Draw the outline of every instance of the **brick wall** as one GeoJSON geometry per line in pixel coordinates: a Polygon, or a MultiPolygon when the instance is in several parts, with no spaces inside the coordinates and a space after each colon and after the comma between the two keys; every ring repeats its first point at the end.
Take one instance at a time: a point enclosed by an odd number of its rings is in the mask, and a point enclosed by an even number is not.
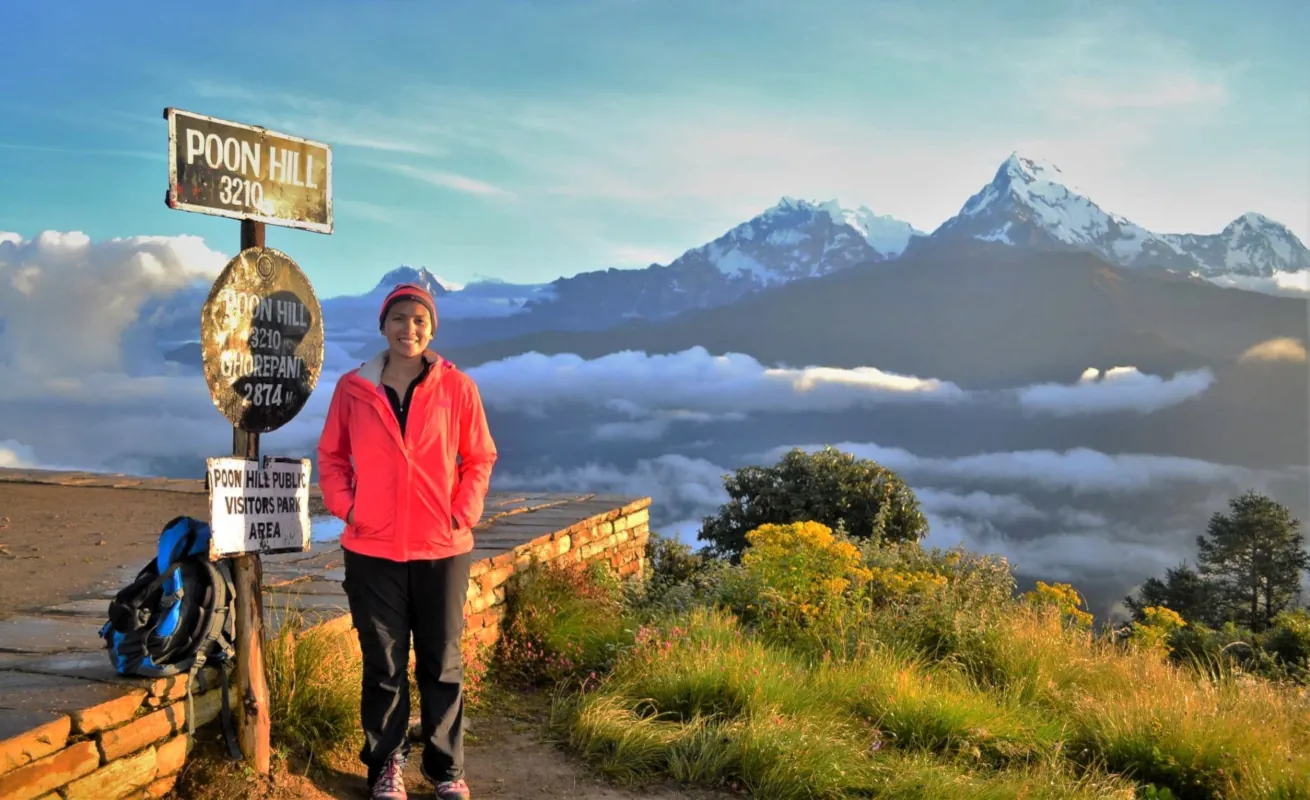
{"type": "MultiPolygon", "coordinates": [[[[114,800],[164,797],[172,788],[190,750],[186,729],[185,676],[140,682],[120,697],[67,715],[0,742],[0,797],[4,800],[114,800]]],[[[468,590],[466,636],[485,646],[497,640],[504,609],[506,583],[515,572],[537,561],[571,562],[605,560],[624,577],[645,573],[645,547],[649,534],[648,497],[540,537],[495,556],[474,562],[468,590]]],[[[215,685],[217,674],[207,667],[204,685],[216,688],[193,694],[197,729],[214,722],[219,716],[221,693],[215,685]]],[[[322,623],[348,631],[349,616],[322,623]]]]}
{"type": "Polygon", "coordinates": [[[536,561],[566,563],[606,560],[623,578],[644,573],[646,565],[645,549],[649,536],[649,499],[643,499],[600,516],[594,517],[567,528],[538,538],[495,557],[475,562],[472,568],[466,606],[466,635],[482,645],[490,645],[498,639],[504,610],[506,584],[514,573],[536,561]]]}
{"type": "MultiPolygon", "coordinates": [[[[144,682],[144,688],[134,688],[118,698],[69,714],[0,743],[0,798],[7,800],[110,800],[164,797],[172,788],[190,750],[187,728],[186,675],[144,682]]],[[[216,690],[192,695],[197,728],[218,718],[222,693],[216,690]]],[[[208,685],[214,685],[218,674],[211,668],[205,668],[208,685]]]]}

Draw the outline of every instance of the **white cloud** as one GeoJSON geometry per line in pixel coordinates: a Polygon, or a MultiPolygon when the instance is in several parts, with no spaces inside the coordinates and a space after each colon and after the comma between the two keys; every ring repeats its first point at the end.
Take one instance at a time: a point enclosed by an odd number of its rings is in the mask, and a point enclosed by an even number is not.
{"type": "Polygon", "coordinates": [[[610,255],[609,259],[616,268],[645,268],[652,264],[668,264],[677,259],[686,249],[679,250],[675,248],[629,244],[612,244],[609,248],[610,255]]]}
{"type": "Polygon", "coordinates": [[[334,212],[345,212],[361,218],[396,226],[400,227],[410,224],[410,212],[406,209],[350,198],[333,198],[334,212]]]}
{"type": "Polygon", "coordinates": [[[1305,345],[1299,340],[1291,337],[1280,337],[1267,340],[1252,346],[1242,353],[1238,361],[1244,363],[1256,361],[1285,361],[1293,363],[1305,363],[1307,359],[1307,353],[1305,345]]]}
{"type": "Polygon", "coordinates": [[[1019,572],[1048,581],[1070,582],[1076,586],[1090,579],[1116,579],[1130,572],[1133,576],[1159,574],[1171,567],[1187,552],[1187,531],[1149,538],[1130,526],[1119,525],[1111,528],[1075,532],[1055,531],[1041,536],[1024,538],[1007,535],[989,520],[925,514],[928,519],[930,532],[923,542],[924,546],[946,549],[961,547],[969,551],[1004,556],[1019,572]]]}
{"type": "Polygon", "coordinates": [[[1104,85],[1081,78],[1069,81],[1065,88],[1065,99],[1080,107],[1094,110],[1159,109],[1180,106],[1207,105],[1223,105],[1228,99],[1227,87],[1220,79],[1205,80],[1186,73],[1151,77],[1148,83],[1137,83],[1113,89],[1104,85]]]}
{"type": "Polygon", "coordinates": [[[591,463],[577,468],[537,470],[515,473],[498,470],[493,474],[492,488],[505,490],[584,491],[648,496],[652,498],[652,527],[670,536],[675,531],[686,541],[692,541],[686,532],[699,529],[699,517],[712,513],[729,498],[721,482],[727,470],[709,461],[675,454],[665,454],[655,458],[639,460],[631,470],[625,471],[609,464],[591,463]]]}
{"type": "Polygon", "coordinates": [[[717,416],[758,412],[834,411],[894,401],[952,402],[965,398],[962,390],[950,382],[892,374],[870,367],[843,369],[826,367],[770,368],[747,355],[732,353],[716,357],[700,346],[665,356],[627,350],[589,360],[573,354],[545,355],[533,352],[470,368],[469,374],[474,377],[487,404],[498,409],[538,414],[558,404],[603,406],[635,417],[666,412],[663,419],[707,420],[694,411],[717,416]]]}
{"type": "Polygon", "coordinates": [[[417,167],[405,164],[386,164],[384,168],[434,186],[474,195],[487,196],[512,197],[513,193],[491,183],[456,173],[430,168],[417,167]]]}
{"type": "Polygon", "coordinates": [[[1310,269],[1296,272],[1278,272],[1269,277],[1240,275],[1230,275],[1204,278],[1213,284],[1228,288],[1234,288],[1274,295],[1304,298],[1310,295],[1310,269]]]}
{"type": "Polygon", "coordinates": [[[0,337],[0,369],[18,370],[29,376],[117,372],[123,368],[121,340],[146,300],[170,295],[197,280],[215,277],[228,260],[195,236],[119,238],[95,242],[81,232],[46,231],[30,241],[9,235],[0,240],[0,319],[4,319],[4,333],[0,337]]]}
{"type": "Polygon", "coordinates": [[[1095,529],[1107,527],[1110,523],[1105,516],[1094,512],[1065,506],[1058,509],[1057,516],[1062,528],[1095,529]]]}
{"type": "Polygon", "coordinates": [[[970,393],[948,381],[887,373],[873,367],[768,367],[744,353],[712,354],[701,346],[675,353],[652,356],[640,351],[623,351],[588,360],[574,354],[544,355],[536,351],[473,367],[468,372],[478,383],[486,404],[500,410],[542,416],[550,407],[588,405],[628,416],[628,421],[605,421],[594,431],[598,439],[651,441],[660,438],[675,422],[700,423],[739,420],[756,413],[832,412],[896,402],[988,402],[1015,395],[1025,411],[1063,416],[1118,412],[1151,413],[1176,405],[1205,391],[1214,379],[1208,370],[1180,373],[1167,380],[1127,367],[1111,369],[1101,379],[1098,371],[1089,369],[1075,385],[1041,384],[1007,391],[970,393]]]}
{"type": "Polygon", "coordinates": [[[339,103],[267,88],[256,91],[248,87],[208,80],[192,81],[191,89],[201,97],[245,104],[241,116],[253,115],[270,121],[265,124],[271,128],[325,142],[334,147],[347,147],[391,153],[431,156],[443,156],[449,152],[421,131],[402,129],[398,132],[391,114],[378,112],[359,104],[345,110],[339,103]],[[271,104],[276,111],[272,114],[265,114],[264,109],[271,104]]]}
{"type": "MultiPolygon", "coordinates": [[[[1247,468],[1182,457],[1144,454],[1108,454],[1085,448],[1074,448],[1066,451],[1036,450],[986,453],[950,458],[919,456],[901,448],[884,447],[869,443],[840,442],[832,446],[859,457],[870,459],[902,475],[912,483],[917,479],[957,480],[980,484],[1018,484],[1049,491],[1066,491],[1078,494],[1143,492],[1169,485],[1205,485],[1235,481],[1245,483],[1262,480],[1267,477],[1247,468]]],[[[773,449],[761,458],[776,460],[791,447],[773,449]]],[[[822,449],[823,445],[799,445],[807,453],[822,449]]]]}
{"type": "MultiPolygon", "coordinates": [[[[929,464],[933,469],[904,472],[930,525],[924,546],[946,548],[962,546],[971,551],[1005,556],[1020,573],[1050,581],[1068,581],[1079,587],[1090,579],[1104,586],[1121,582],[1112,599],[1100,598],[1099,603],[1111,603],[1144,577],[1159,573],[1192,554],[1193,541],[1209,511],[1222,505],[1228,495],[1219,493],[1191,507],[1167,527],[1152,526],[1148,534],[1139,525],[1110,517],[1121,501],[1113,497],[1101,498],[1106,514],[1051,502],[1040,494],[1053,486],[1036,463],[1010,473],[1019,493],[993,494],[974,488],[958,491],[922,484],[922,480],[945,480],[970,486],[987,483],[984,465],[970,459],[924,458],[904,453],[897,464],[880,462],[896,470],[910,463],[929,464]]],[[[728,499],[721,478],[732,470],[706,460],[670,454],[640,460],[627,470],[611,464],[591,463],[581,467],[509,474],[498,472],[493,478],[493,488],[511,490],[583,490],[652,496],[652,528],[695,546],[705,544],[697,539],[702,517],[714,514],[728,499]]],[[[1136,490],[1163,498],[1172,491],[1168,483],[1147,479],[1134,484],[1136,490]]],[[[1066,468],[1057,484],[1062,488],[1079,473],[1066,468]]],[[[774,463],[780,452],[748,460],[756,464],[774,463]]],[[[840,449],[869,457],[848,444],[840,449]]],[[[1125,479],[1142,476],[1130,469],[1125,479]]]]}
{"type": "Polygon", "coordinates": [[[11,439],[0,440],[0,468],[33,468],[37,467],[36,457],[31,448],[11,439]]]}
{"type": "Polygon", "coordinates": [[[605,441],[654,441],[664,437],[675,422],[705,423],[739,421],[745,417],[738,413],[717,414],[684,410],[647,412],[626,401],[611,401],[606,407],[639,418],[649,413],[649,418],[631,421],[611,422],[596,425],[593,434],[595,439],[605,441]]]}
{"type": "Polygon", "coordinates": [[[917,498],[925,514],[947,515],[951,514],[974,518],[989,519],[997,522],[1008,523],[1046,519],[1047,515],[1022,497],[1014,494],[996,495],[976,490],[964,494],[927,487],[914,489],[917,498]]]}
{"type": "Polygon", "coordinates": [[[1102,372],[1092,367],[1085,371],[1075,385],[1065,385],[1049,383],[1030,386],[1018,391],[1019,404],[1026,411],[1060,416],[1131,411],[1141,414],[1148,414],[1200,396],[1214,383],[1214,376],[1209,369],[1181,372],[1168,379],[1141,373],[1136,367],[1116,367],[1102,372]]]}
{"type": "MultiPolygon", "coordinates": [[[[0,443],[0,461],[45,467],[150,473],[156,459],[193,459],[202,466],[204,457],[231,452],[231,427],[213,406],[204,378],[165,361],[148,325],[172,320],[174,309],[151,306],[193,291],[195,283],[213,279],[228,260],[195,237],[132,237],[93,242],[85,234],[47,232],[30,241],[11,234],[0,235],[0,443]],[[160,319],[142,323],[145,312],[160,319]]],[[[325,367],[318,388],[301,414],[284,428],[265,436],[266,451],[304,456],[316,440],[336,376],[359,363],[334,343],[325,346],[325,367]]],[[[199,326],[198,307],[192,324],[199,326]]]]}

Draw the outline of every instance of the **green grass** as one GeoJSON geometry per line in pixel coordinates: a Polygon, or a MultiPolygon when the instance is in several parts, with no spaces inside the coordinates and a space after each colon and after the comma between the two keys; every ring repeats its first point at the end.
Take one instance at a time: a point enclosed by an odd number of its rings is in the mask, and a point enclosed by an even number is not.
{"type": "Polygon", "coordinates": [[[304,628],[298,614],[288,605],[283,623],[277,633],[265,639],[266,676],[269,688],[271,727],[270,736],[275,746],[301,754],[312,761],[357,741],[360,734],[358,708],[362,669],[357,642],[352,631],[320,627],[304,628]]]}
{"type": "Polygon", "coordinates": [[[552,719],[578,751],[609,776],[631,784],[667,775],[689,783],[742,786],[761,797],[900,797],[947,785],[961,797],[1002,797],[1042,788],[1034,797],[1132,796],[1129,785],[1111,780],[1079,781],[1058,757],[1059,726],[967,687],[961,679],[936,674],[885,649],[848,664],[806,663],[804,657],[763,644],[738,627],[728,614],[698,609],[656,634],[647,629],[640,645],[627,653],[600,689],[560,700],[552,719]]]}
{"type": "MultiPolygon", "coordinates": [[[[1222,670],[1196,670],[1170,662],[1156,651],[1102,641],[1052,612],[1017,602],[978,603],[976,587],[953,584],[929,601],[857,606],[859,619],[846,614],[838,631],[807,628],[790,643],[774,626],[757,630],[728,608],[705,602],[688,610],[635,609],[625,621],[606,616],[599,628],[615,652],[605,673],[562,682],[550,719],[555,734],[601,772],[624,784],[640,785],[670,777],[688,784],[744,789],[756,798],[938,797],[1171,798],[1175,800],[1290,800],[1310,797],[1310,696],[1303,690],[1222,670]]],[[[597,618],[573,592],[560,626],[537,637],[566,652],[574,638],[595,637],[578,623],[597,618]]],[[[548,626],[550,615],[533,617],[548,626]]]]}

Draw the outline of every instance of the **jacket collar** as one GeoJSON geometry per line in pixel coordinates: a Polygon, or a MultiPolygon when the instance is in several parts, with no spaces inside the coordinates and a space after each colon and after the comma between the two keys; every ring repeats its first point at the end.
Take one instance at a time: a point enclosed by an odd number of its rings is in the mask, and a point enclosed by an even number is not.
{"type": "MultiPolygon", "coordinates": [[[[381,384],[382,373],[387,359],[388,350],[383,350],[361,365],[355,372],[356,376],[366,382],[373,389],[377,389],[381,384]]],[[[448,368],[453,368],[453,364],[448,363],[438,354],[430,350],[424,350],[422,356],[434,368],[429,374],[448,368]]]]}

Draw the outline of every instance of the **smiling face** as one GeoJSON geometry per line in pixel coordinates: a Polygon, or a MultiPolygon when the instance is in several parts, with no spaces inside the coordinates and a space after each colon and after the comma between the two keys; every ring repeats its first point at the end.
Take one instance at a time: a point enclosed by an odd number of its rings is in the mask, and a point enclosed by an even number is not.
{"type": "Polygon", "coordinates": [[[391,353],[397,357],[410,358],[418,356],[426,349],[432,338],[432,320],[428,309],[422,304],[412,300],[402,300],[393,304],[388,311],[384,324],[384,331],[391,353]]]}

